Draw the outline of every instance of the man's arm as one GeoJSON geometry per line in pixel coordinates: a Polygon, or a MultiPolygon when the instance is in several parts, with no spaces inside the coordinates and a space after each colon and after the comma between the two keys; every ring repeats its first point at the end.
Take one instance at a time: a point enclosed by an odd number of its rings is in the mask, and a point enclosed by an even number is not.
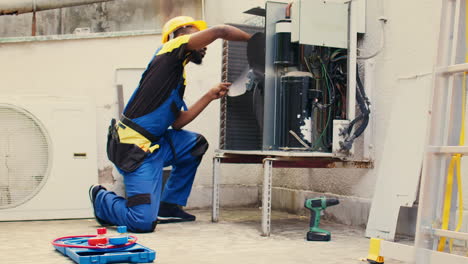
{"type": "Polygon", "coordinates": [[[188,43],[187,44],[187,50],[198,50],[203,48],[218,39],[221,39],[233,41],[247,41],[250,39],[251,35],[235,27],[228,25],[218,25],[202,31],[192,34],[188,43]]]}
{"type": "Polygon", "coordinates": [[[214,87],[203,96],[193,105],[186,111],[181,111],[178,117],[171,126],[175,129],[180,129],[182,128],[196,118],[206,107],[211,101],[218,99],[226,95],[231,84],[229,83],[220,83],[214,87]]]}

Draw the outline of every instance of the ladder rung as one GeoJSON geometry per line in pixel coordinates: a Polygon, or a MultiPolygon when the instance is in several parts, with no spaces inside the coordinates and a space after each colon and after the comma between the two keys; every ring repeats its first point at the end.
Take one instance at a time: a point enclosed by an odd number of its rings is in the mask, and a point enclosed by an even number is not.
{"type": "Polygon", "coordinates": [[[458,64],[452,65],[445,67],[439,69],[438,71],[439,73],[448,74],[452,74],[466,72],[464,71],[468,72],[468,63],[464,63],[462,64],[458,64]]]}
{"type": "Polygon", "coordinates": [[[427,149],[427,151],[432,153],[439,154],[455,154],[468,155],[468,146],[429,146],[427,149]]]}
{"type": "Polygon", "coordinates": [[[435,235],[439,237],[446,237],[455,239],[468,241],[468,233],[462,232],[458,232],[446,230],[438,229],[433,229],[435,235]]]}

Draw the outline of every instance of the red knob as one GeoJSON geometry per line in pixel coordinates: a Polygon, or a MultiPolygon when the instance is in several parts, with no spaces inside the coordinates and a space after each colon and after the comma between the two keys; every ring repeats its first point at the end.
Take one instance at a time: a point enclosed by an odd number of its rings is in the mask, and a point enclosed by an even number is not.
{"type": "Polygon", "coordinates": [[[108,238],[99,238],[96,237],[88,239],[88,245],[93,246],[104,245],[108,244],[109,241],[108,238]]]}
{"type": "Polygon", "coordinates": [[[105,228],[98,228],[97,231],[98,236],[99,235],[103,235],[107,233],[107,229],[105,228]]]}

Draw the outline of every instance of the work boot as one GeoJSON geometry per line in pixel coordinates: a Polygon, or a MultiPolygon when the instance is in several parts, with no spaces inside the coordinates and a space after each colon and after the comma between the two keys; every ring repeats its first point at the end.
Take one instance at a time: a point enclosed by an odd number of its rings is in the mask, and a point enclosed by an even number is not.
{"type": "Polygon", "coordinates": [[[158,214],[158,223],[164,224],[165,223],[186,222],[191,221],[195,221],[196,217],[195,216],[188,213],[183,210],[180,205],[163,202],[161,202],[158,214]]]}
{"type": "Polygon", "coordinates": [[[95,219],[101,226],[110,226],[112,225],[108,223],[97,217],[95,211],[95,207],[94,203],[99,191],[103,190],[107,190],[106,188],[101,185],[97,184],[93,184],[95,185],[90,186],[89,191],[89,197],[93,207],[93,211],[95,219]]]}

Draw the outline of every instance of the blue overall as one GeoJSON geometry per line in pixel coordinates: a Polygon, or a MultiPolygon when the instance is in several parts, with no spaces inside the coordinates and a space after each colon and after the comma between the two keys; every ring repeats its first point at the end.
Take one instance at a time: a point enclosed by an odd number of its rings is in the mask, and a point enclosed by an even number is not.
{"type": "MultiPolygon", "coordinates": [[[[174,105],[179,109],[186,109],[180,89],[185,88],[183,75],[176,88],[172,90],[169,97],[153,111],[140,117],[133,118],[132,121],[150,133],[161,138],[156,142],[160,148],[148,155],[136,170],[127,172],[116,166],[119,172],[123,175],[127,199],[109,191],[100,191],[95,199],[95,215],[104,222],[114,225],[126,225],[131,232],[150,232],[155,229],[160,201],[185,206],[190,194],[196,171],[208,146],[207,142],[203,136],[189,131],[169,129],[178,115],[174,111],[174,105]],[[172,166],[171,174],[166,183],[162,194],[163,168],[167,166],[172,166]]],[[[135,91],[129,102],[133,100],[137,91],[135,91]]]]}

